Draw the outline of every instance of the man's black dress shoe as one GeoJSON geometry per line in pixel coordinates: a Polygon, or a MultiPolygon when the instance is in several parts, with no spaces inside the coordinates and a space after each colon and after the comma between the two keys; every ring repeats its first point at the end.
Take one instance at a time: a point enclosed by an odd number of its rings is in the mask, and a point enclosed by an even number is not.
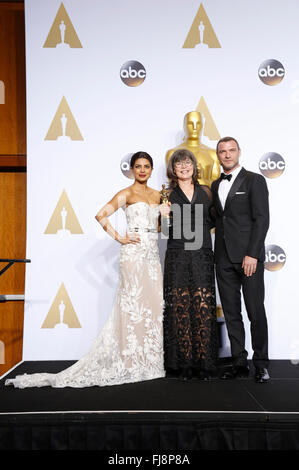
{"type": "Polygon", "coordinates": [[[265,368],[256,368],[255,377],[255,381],[258,383],[266,383],[269,381],[270,377],[267,369],[265,368]]]}
{"type": "Polygon", "coordinates": [[[221,375],[221,379],[226,380],[238,378],[244,378],[248,377],[249,373],[249,367],[247,366],[233,366],[232,368],[227,370],[221,375]]]}

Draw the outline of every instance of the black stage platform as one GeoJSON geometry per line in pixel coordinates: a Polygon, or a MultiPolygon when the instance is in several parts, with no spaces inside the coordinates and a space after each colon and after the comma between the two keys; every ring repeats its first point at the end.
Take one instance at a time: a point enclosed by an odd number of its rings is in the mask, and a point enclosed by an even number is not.
{"type": "Polygon", "coordinates": [[[0,450],[82,450],[127,451],[138,450],[175,452],[206,450],[299,450],[299,366],[287,361],[272,361],[270,367],[271,381],[266,384],[255,384],[252,374],[249,378],[229,381],[224,381],[216,377],[207,382],[194,379],[186,383],[174,378],[168,378],[132,384],[108,387],[94,387],[79,389],[30,388],[21,390],[3,386],[5,379],[22,373],[47,372],[57,372],[71,365],[73,361],[23,362],[0,380],[0,450]]]}

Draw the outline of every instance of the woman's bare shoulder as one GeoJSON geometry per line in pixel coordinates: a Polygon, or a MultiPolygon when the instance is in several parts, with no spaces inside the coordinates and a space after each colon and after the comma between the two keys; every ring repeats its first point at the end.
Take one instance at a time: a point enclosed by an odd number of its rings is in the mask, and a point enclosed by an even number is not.
{"type": "Polygon", "coordinates": [[[148,188],[150,191],[154,201],[155,201],[155,203],[159,204],[160,202],[161,196],[160,191],[157,190],[153,188],[148,188]]]}

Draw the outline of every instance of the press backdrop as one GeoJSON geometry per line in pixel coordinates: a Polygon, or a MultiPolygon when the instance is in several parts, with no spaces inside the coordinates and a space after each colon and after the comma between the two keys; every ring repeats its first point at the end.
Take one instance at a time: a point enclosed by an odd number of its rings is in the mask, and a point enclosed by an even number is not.
{"type": "MultiPolygon", "coordinates": [[[[298,271],[297,199],[299,86],[298,27],[299,3],[295,0],[204,0],[125,0],[25,0],[26,36],[28,169],[27,256],[33,261],[27,267],[23,359],[28,360],[77,359],[86,353],[110,313],[118,284],[118,255],[120,246],[105,233],[93,216],[116,192],[132,183],[127,170],[130,154],[143,149],[154,158],[154,170],[149,184],[158,190],[165,181],[165,153],[183,140],[183,118],[186,113],[196,109],[202,112],[205,122],[202,143],[214,148],[219,137],[231,134],[238,139],[242,150],[241,162],[246,169],[264,174],[270,193],[271,224],[266,240],[267,254],[265,275],[270,357],[276,359],[290,359],[295,363],[299,356],[298,271]]],[[[110,219],[119,231],[124,229],[124,213],[120,210],[110,219]]],[[[221,355],[230,354],[225,325],[221,325],[222,340],[221,355]]],[[[165,244],[162,239],[160,243],[162,264],[165,244]]],[[[247,333],[247,346],[251,353],[250,337],[247,333]]]]}

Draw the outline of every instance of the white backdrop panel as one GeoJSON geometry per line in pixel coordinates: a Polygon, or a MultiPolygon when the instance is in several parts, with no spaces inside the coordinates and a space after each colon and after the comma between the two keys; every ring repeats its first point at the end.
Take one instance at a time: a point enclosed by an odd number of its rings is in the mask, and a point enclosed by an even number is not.
{"type": "MultiPolygon", "coordinates": [[[[265,243],[277,245],[285,251],[288,260],[281,270],[266,273],[266,305],[269,323],[270,357],[284,359],[299,354],[297,336],[299,319],[296,299],[298,255],[293,193],[297,174],[297,133],[299,105],[299,64],[296,44],[299,40],[298,20],[299,6],[296,0],[276,0],[261,2],[257,0],[204,0],[203,5],[220,43],[220,48],[182,48],[201,2],[197,0],[162,0],[158,2],[134,0],[64,0],[63,5],[83,48],[43,47],[61,4],[61,0],[25,0],[26,33],[28,169],[27,255],[33,261],[26,269],[26,292],[23,359],[27,360],[48,359],[77,359],[87,352],[94,337],[98,334],[111,310],[118,281],[118,244],[109,238],[93,218],[99,209],[119,190],[133,182],[120,171],[120,162],[125,155],[140,150],[149,152],[154,160],[154,172],[149,184],[159,190],[165,179],[165,152],[181,142],[184,114],[195,109],[203,96],[221,136],[232,135],[238,139],[242,149],[242,163],[247,169],[258,172],[260,158],[267,152],[278,152],[286,162],[285,170],[279,178],[267,178],[271,207],[271,226],[265,243]],[[44,140],[64,96],[84,140],[44,140]],[[44,233],[64,190],[83,233],[49,234],[44,233]],[[258,77],[258,67],[266,59],[278,59],[285,67],[285,76],[277,86],[266,86],[258,77]],[[63,282],[68,295],[65,302],[70,318],[70,326],[42,327],[46,319],[56,319],[53,302],[63,282]],[[130,88],[120,80],[120,67],[129,60],[139,61],[146,69],[146,78],[140,86],[130,88]],[[81,327],[72,327],[75,313],[81,327]]],[[[112,220],[119,227],[124,227],[124,215],[118,212],[112,220]]],[[[216,142],[204,137],[203,142],[215,149],[216,142]]],[[[250,338],[247,334],[247,346],[250,352],[250,338]]]]}

